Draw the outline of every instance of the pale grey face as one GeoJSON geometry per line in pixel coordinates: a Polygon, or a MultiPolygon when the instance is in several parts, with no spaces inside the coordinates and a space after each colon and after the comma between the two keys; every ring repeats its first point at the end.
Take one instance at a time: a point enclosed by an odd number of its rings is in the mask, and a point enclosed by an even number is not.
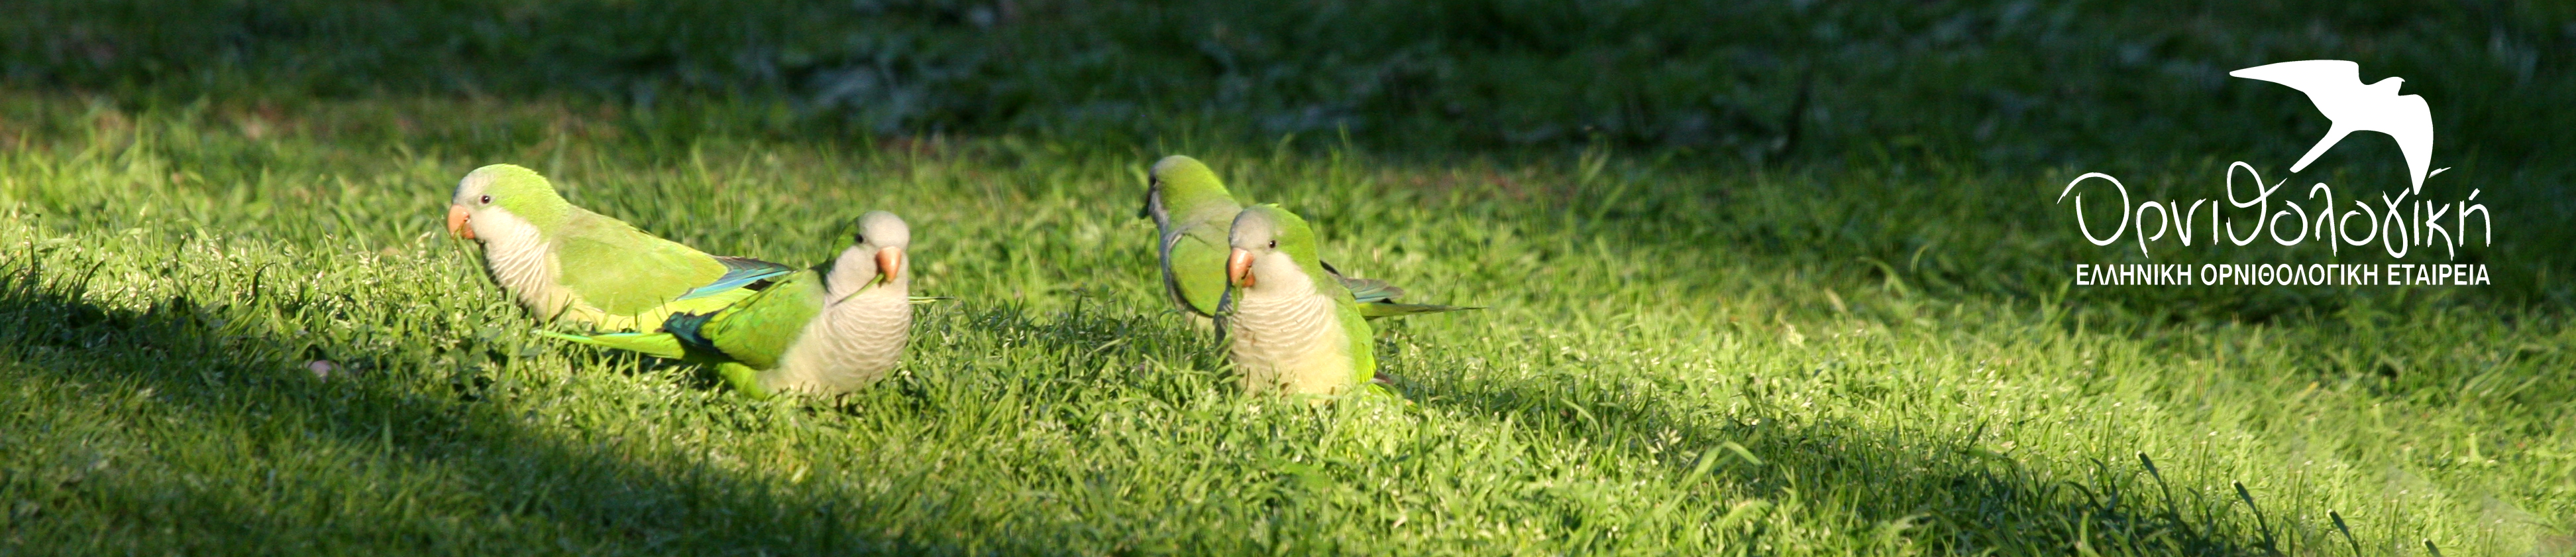
{"type": "Polygon", "coordinates": [[[555,219],[570,209],[544,177],[527,168],[506,164],[494,164],[476,169],[463,178],[452,195],[446,222],[452,233],[468,239],[493,240],[482,237],[520,227],[492,226],[494,220],[514,220],[530,224],[540,231],[548,229],[555,219]]]}
{"type": "Polygon", "coordinates": [[[452,194],[451,205],[474,207],[489,205],[489,201],[484,201],[483,196],[493,177],[493,172],[479,169],[470,173],[460,180],[459,184],[452,194]]]}
{"type": "Polygon", "coordinates": [[[1256,208],[1238,213],[1229,235],[1230,252],[1227,265],[1229,285],[1250,289],[1260,288],[1266,277],[1275,285],[1285,275],[1298,273],[1294,261],[1279,249],[1278,237],[1281,224],[1266,210],[1256,208]]]}
{"type": "Polygon", "coordinates": [[[859,233],[854,239],[854,244],[870,245],[880,248],[909,248],[909,231],[907,223],[899,217],[890,212],[879,210],[863,214],[859,220],[859,233]]]}
{"type": "Polygon", "coordinates": [[[1239,214],[1232,225],[1228,241],[1232,247],[1252,252],[1256,255],[1263,255],[1277,250],[1276,239],[1279,225],[1273,217],[1264,211],[1248,210],[1239,214]]]}
{"type": "Polygon", "coordinates": [[[909,243],[908,225],[899,217],[887,211],[872,211],[860,217],[859,232],[853,236],[853,245],[842,252],[836,259],[827,289],[834,296],[847,297],[875,284],[908,285],[908,257],[906,253],[909,243]]]}
{"type": "Polygon", "coordinates": [[[487,215],[483,220],[489,222],[489,213],[506,211],[493,206],[493,197],[486,193],[495,175],[488,168],[475,170],[462,179],[452,195],[451,204],[446,217],[447,225],[452,234],[468,239],[479,239],[474,216],[487,215]]]}

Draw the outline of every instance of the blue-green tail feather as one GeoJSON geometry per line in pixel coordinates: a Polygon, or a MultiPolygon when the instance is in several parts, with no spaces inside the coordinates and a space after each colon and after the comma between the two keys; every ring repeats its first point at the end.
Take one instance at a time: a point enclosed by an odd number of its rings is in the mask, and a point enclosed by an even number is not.
{"type": "Polygon", "coordinates": [[[781,264],[749,258],[718,256],[717,260],[725,265],[727,271],[714,282],[691,290],[676,299],[684,300],[718,294],[740,288],[758,288],[762,281],[792,273],[795,269],[781,264]]]}
{"type": "Polygon", "coordinates": [[[675,313],[667,318],[663,325],[664,332],[675,338],[679,345],[704,351],[716,351],[714,343],[703,335],[702,328],[718,312],[710,312],[705,314],[675,313]]]}
{"type": "Polygon", "coordinates": [[[619,333],[592,335],[578,335],[539,330],[535,332],[539,335],[577,343],[636,352],[656,357],[677,359],[686,358],[687,350],[674,335],[663,333],[619,333]]]}
{"type": "Polygon", "coordinates": [[[1371,319],[1387,317],[1477,309],[1482,307],[1454,306],[1431,304],[1413,304],[1397,302],[1396,299],[1404,295],[1404,290],[1380,280],[1347,277],[1328,262],[1319,262],[1325,270],[1349,292],[1364,317],[1371,319]]]}
{"type": "Polygon", "coordinates": [[[1362,316],[1369,319],[1397,316],[1467,310],[1484,309],[1479,307],[1438,305],[1434,304],[1410,304],[1383,301],[1358,304],[1357,308],[1362,316]]]}

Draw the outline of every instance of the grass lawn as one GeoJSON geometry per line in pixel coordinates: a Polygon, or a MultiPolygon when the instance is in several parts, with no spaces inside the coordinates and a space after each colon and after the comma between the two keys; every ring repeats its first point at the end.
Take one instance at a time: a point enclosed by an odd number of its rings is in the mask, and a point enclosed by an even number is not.
{"type": "MultiPolygon", "coordinates": [[[[2567,124],[2576,15],[2548,3],[2447,6],[2418,17],[2373,2],[2261,7],[1954,5],[1566,8],[1441,2],[1418,43],[1372,31],[1421,14],[1323,2],[1280,18],[1162,4],[813,4],[758,13],[692,3],[670,15],[638,15],[613,3],[181,4],[41,2],[0,29],[0,553],[983,554],[2570,555],[2576,544],[2576,347],[2567,124]],[[687,367],[551,341],[483,275],[478,250],[442,229],[446,197],[466,170],[500,161],[545,171],[578,204],[707,251],[807,265],[836,254],[861,211],[891,209],[913,224],[914,293],[957,298],[921,309],[906,360],[888,382],[835,403],[745,401],[687,367]],[[2497,242],[2459,256],[2495,268],[2496,285],[2476,287],[2074,287],[2071,263],[2451,262],[2305,247],[2184,248],[2152,258],[2084,242],[2054,192],[2082,172],[2111,172],[2157,198],[2218,197],[2227,162],[2243,159],[2280,174],[2324,128],[2297,93],[2223,71],[2299,57],[2345,57],[2432,99],[2444,135],[2430,192],[2483,187],[2497,242]],[[1487,309],[1382,321],[1377,356],[1410,400],[1309,407],[1234,393],[1220,347],[1169,310],[1153,273],[1152,224],[1136,218],[1146,164],[1173,152],[1207,159],[1241,194],[1286,205],[1317,225],[1329,261],[1408,288],[1408,300],[1487,309]],[[1629,96],[1542,77],[1573,67],[1655,77],[1675,59],[1728,70],[1609,83],[1629,96]],[[882,32],[761,43],[760,32],[843,24],[882,32]],[[1719,39],[1626,39],[1625,29],[1684,31],[1712,20],[1719,39]]],[[[2399,169],[2351,161],[2337,187],[2374,195],[2399,169]]],[[[2386,140],[2362,133],[2329,159],[2395,160],[2386,140]]]]}

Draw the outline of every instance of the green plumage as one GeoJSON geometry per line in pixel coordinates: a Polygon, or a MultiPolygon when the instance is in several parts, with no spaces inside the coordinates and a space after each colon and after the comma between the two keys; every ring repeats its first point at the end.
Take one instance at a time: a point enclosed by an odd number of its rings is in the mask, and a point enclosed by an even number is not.
{"type": "MultiPolygon", "coordinates": [[[[1228,233],[1235,219],[1252,202],[1232,194],[1210,168],[1190,156],[1172,155],[1158,162],[1150,172],[1148,193],[1138,217],[1154,219],[1160,232],[1157,247],[1167,297],[1185,312],[1200,317],[1214,317],[1226,287],[1224,272],[1228,233]]],[[[1360,315],[1370,318],[1451,311],[1479,308],[1396,302],[1405,291],[1379,280],[1349,278],[1319,259],[1318,264],[1335,281],[1343,283],[1359,304],[1360,315]]]]}
{"type": "Polygon", "coordinates": [[[821,312],[825,297],[818,271],[808,270],[791,274],[769,287],[738,300],[736,304],[703,314],[681,313],[666,318],[661,332],[584,335],[540,332],[550,337],[609,348],[633,351],[657,357],[688,360],[700,363],[739,362],[759,368],[775,367],[778,359],[808,321],[821,312]]]}
{"type": "Polygon", "coordinates": [[[1338,324],[1347,334],[1347,350],[1353,360],[1350,380],[1353,385],[1374,388],[1378,365],[1374,357],[1373,330],[1360,310],[1363,306],[1370,305],[1346,301],[1336,302],[1339,309],[1336,313],[1338,324]]]}
{"type": "Polygon", "coordinates": [[[793,273],[769,287],[744,297],[731,306],[703,314],[680,313],[670,316],[661,327],[662,332],[594,335],[574,335],[540,331],[544,335],[579,343],[637,352],[656,357],[677,359],[714,367],[720,377],[737,390],[761,399],[770,394],[757,381],[757,372],[777,367],[781,358],[823,308],[826,296],[820,274],[815,269],[793,273]]]}
{"type": "Polygon", "coordinates": [[[1351,291],[1319,261],[1316,236],[1304,220],[1274,205],[1265,204],[1244,208],[1229,232],[1229,253],[1245,261],[1240,282],[1234,282],[1224,312],[1230,358],[1242,374],[1246,391],[1315,395],[1341,394],[1359,391],[1384,392],[1373,384],[1377,368],[1373,353],[1373,332],[1351,291]]]}
{"type": "Polygon", "coordinates": [[[1233,221],[1246,202],[1232,196],[1209,168],[1193,158],[1175,155],[1159,161],[1152,171],[1145,205],[1139,216],[1152,218],[1158,226],[1160,263],[1168,297],[1184,310],[1202,317],[1214,316],[1226,286],[1223,269],[1228,251],[1227,235],[1233,221]]]}
{"type": "Polygon", "coordinates": [[[660,332],[587,335],[544,333],[554,338],[708,365],[738,391],[761,399],[783,390],[827,394],[843,392],[872,383],[892,366],[908,333],[910,307],[913,303],[901,267],[909,237],[908,227],[894,215],[880,211],[861,216],[862,234],[832,262],[775,279],[773,285],[741,296],[728,306],[705,312],[671,314],[661,325],[660,332]]]}
{"type": "Polygon", "coordinates": [[[451,226],[459,213],[465,215],[465,233],[483,242],[487,267],[497,282],[540,318],[582,324],[596,330],[650,330],[673,314],[711,312],[749,297],[769,279],[794,271],[790,267],[757,260],[714,256],[644,232],[625,222],[576,207],[563,200],[544,177],[524,167],[502,164],[479,168],[462,180],[452,200],[451,226]]]}
{"type": "Polygon", "coordinates": [[[715,313],[693,330],[673,330],[725,359],[757,369],[773,369],[807,324],[822,312],[827,296],[820,271],[809,270],[796,273],[726,310],[715,313]]]}
{"type": "Polygon", "coordinates": [[[685,345],[670,333],[619,333],[588,335],[576,335],[538,329],[536,334],[558,339],[607,348],[631,351],[651,356],[672,359],[687,359],[689,355],[685,345]]]}

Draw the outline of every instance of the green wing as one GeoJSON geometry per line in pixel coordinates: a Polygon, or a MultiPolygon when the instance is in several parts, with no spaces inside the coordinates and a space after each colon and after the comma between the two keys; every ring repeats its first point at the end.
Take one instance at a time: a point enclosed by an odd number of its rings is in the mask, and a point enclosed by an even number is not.
{"type": "Polygon", "coordinates": [[[745,290],[733,305],[706,313],[676,312],[660,323],[663,332],[579,335],[538,330],[540,335],[567,341],[643,353],[652,356],[715,363],[741,363],[760,369],[771,368],[801,332],[803,326],[819,313],[825,295],[817,272],[807,270],[784,278],[772,286],[758,291],[745,290]]]}
{"type": "Polygon", "coordinates": [[[1214,316],[1226,287],[1225,267],[1230,248],[1221,230],[1196,225],[1174,236],[1164,250],[1165,284],[1171,296],[1186,309],[1202,316],[1214,316]]]}
{"type": "Polygon", "coordinates": [[[724,310],[706,318],[703,324],[686,333],[674,329],[684,339],[713,349],[725,357],[755,369],[771,369],[801,334],[805,326],[821,312],[827,296],[820,273],[808,270],[795,273],[724,310]]]}
{"type": "Polygon", "coordinates": [[[1359,308],[1364,305],[1355,301],[1349,289],[1340,282],[1338,272],[1318,261],[1317,265],[1305,267],[1305,271],[1314,282],[1319,295],[1330,297],[1333,301],[1336,320],[1345,334],[1347,352],[1352,359],[1352,383],[1354,389],[1364,389],[1376,379],[1376,364],[1374,356],[1374,332],[1359,308]]]}
{"type": "Polygon", "coordinates": [[[586,304],[608,315],[634,317],[638,324],[658,323],[671,312],[714,312],[750,295],[749,289],[737,288],[715,293],[696,292],[699,288],[728,280],[729,267],[719,259],[683,245],[647,234],[620,221],[580,210],[568,218],[561,235],[555,239],[555,253],[562,273],[556,281],[586,304]]]}
{"type": "Polygon", "coordinates": [[[1348,350],[1352,360],[1353,385],[1357,388],[1366,388],[1377,378],[1377,367],[1373,352],[1374,348],[1373,330],[1357,307],[1365,304],[1347,301],[1336,301],[1336,316],[1349,342],[1348,350]]]}
{"type": "Polygon", "coordinates": [[[800,336],[805,325],[819,314],[826,297],[820,273],[808,270],[787,276],[759,291],[741,290],[732,305],[706,313],[676,312],[660,323],[665,332],[577,335],[537,330],[540,335],[572,342],[633,351],[664,358],[681,359],[713,365],[719,376],[738,390],[759,399],[768,397],[757,379],[758,370],[771,369],[800,336]]]}
{"type": "Polygon", "coordinates": [[[1142,213],[1169,229],[1161,231],[1159,251],[1167,294],[1183,309],[1201,316],[1214,316],[1226,288],[1225,261],[1230,252],[1228,237],[1233,221],[1247,203],[1227,190],[1222,182],[1200,162],[1184,157],[1173,157],[1181,160],[1171,176],[1166,176],[1142,213]]]}

